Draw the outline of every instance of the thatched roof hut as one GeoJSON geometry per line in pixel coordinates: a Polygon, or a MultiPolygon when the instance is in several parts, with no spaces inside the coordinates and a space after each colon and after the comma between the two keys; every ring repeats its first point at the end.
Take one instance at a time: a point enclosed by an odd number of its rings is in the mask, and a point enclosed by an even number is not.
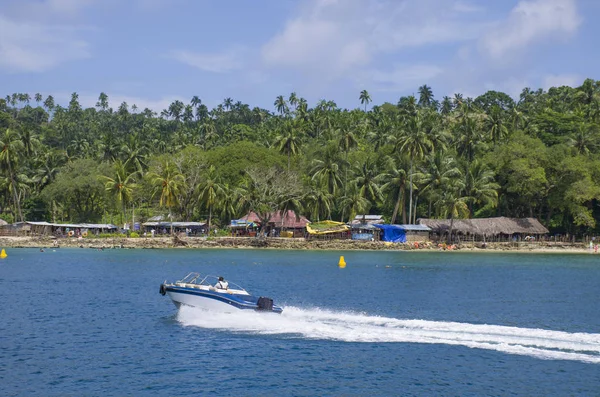
{"type": "MultiPolygon", "coordinates": [[[[494,218],[462,219],[454,219],[453,226],[453,233],[458,233],[485,236],[520,234],[533,235],[549,234],[549,230],[545,227],[535,218],[518,218],[496,217],[494,218]]],[[[448,233],[450,229],[451,219],[419,219],[419,223],[427,226],[431,228],[433,232],[441,234],[448,233]]]]}

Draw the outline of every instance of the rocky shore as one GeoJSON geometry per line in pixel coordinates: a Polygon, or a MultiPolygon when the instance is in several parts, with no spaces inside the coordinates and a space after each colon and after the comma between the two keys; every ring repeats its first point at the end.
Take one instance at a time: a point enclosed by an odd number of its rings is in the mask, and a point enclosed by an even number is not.
{"type": "MultiPolygon", "coordinates": [[[[422,244],[406,243],[400,244],[377,241],[331,240],[307,240],[300,238],[270,238],[264,239],[233,237],[203,238],[174,237],[134,238],[65,238],[57,239],[46,237],[0,237],[0,248],[41,248],[64,247],[99,249],[124,248],[159,249],[173,248],[181,249],[216,248],[230,248],[282,249],[297,250],[309,249],[314,250],[403,250],[420,251],[445,250],[432,243],[422,244]]],[[[452,251],[477,251],[482,252],[491,251],[544,252],[571,253],[590,253],[589,249],[582,243],[567,243],[541,242],[531,243],[521,242],[519,243],[487,243],[484,249],[481,243],[468,243],[458,244],[452,247],[452,251]]]]}

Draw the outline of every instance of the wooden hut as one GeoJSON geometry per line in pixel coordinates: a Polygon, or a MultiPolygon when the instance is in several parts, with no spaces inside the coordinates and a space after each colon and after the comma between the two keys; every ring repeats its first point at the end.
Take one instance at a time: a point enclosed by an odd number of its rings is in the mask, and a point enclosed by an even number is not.
{"type": "Polygon", "coordinates": [[[427,226],[422,224],[413,225],[407,224],[402,225],[397,225],[405,231],[406,239],[407,242],[424,242],[429,241],[431,229],[427,226]]]}
{"type": "Polygon", "coordinates": [[[171,231],[176,234],[183,233],[187,236],[199,236],[207,233],[207,228],[206,223],[202,222],[160,222],[150,221],[142,224],[143,231],[146,235],[163,234],[163,235],[172,233],[171,231]]]}
{"type": "Polygon", "coordinates": [[[380,230],[373,225],[383,224],[384,220],[382,215],[365,215],[356,215],[354,219],[349,223],[351,230],[351,236],[353,240],[379,241],[380,237],[380,230]]]}
{"type": "Polygon", "coordinates": [[[275,237],[304,237],[306,226],[310,222],[305,216],[297,216],[295,212],[291,210],[286,211],[278,211],[269,214],[267,223],[263,226],[258,216],[255,212],[251,212],[244,216],[239,221],[253,222],[257,224],[261,224],[262,232],[266,232],[268,236],[275,237]]]}
{"type": "MultiPolygon", "coordinates": [[[[536,218],[518,218],[496,217],[494,218],[460,219],[454,219],[452,223],[452,230],[453,240],[457,239],[460,241],[481,241],[485,242],[523,240],[536,240],[549,233],[548,229],[541,224],[536,218]]],[[[450,231],[451,219],[419,219],[419,224],[427,226],[431,229],[431,236],[432,240],[446,240],[450,231]]]]}

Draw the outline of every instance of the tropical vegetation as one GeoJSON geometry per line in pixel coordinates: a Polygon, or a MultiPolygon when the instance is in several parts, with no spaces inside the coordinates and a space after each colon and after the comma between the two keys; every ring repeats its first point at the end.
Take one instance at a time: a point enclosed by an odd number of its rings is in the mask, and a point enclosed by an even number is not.
{"type": "Polygon", "coordinates": [[[600,188],[600,82],[588,79],[579,87],[554,87],[547,90],[524,88],[517,100],[502,92],[490,91],[474,99],[458,94],[437,99],[428,85],[418,88],[418,96],[400,97],[397,103],[373,104],[372,96],[366,89],[356,94],[356,109],[343,109],[331,100],[321,100],[312,106],[296,93],[276,97],[271,110],[249,105],[229,98],[210,110],[197,95],[187,103],[176,100],[159,113],[123,102],[114,110],[103,92],[94,107],[83,108],[76,92],[63,107],[51,96],[15,92],[0,100],[0,216],[8,222],[28,220],[107,222],[124,223],[160,215],[173,220],[198,220],[221,226],[253,210],[262,220],[272,211],[293,210],[315,221],[330,219],[346,222],[357,214],[381,214],[391,223],[415,223],[420,218],[455,218],[498,216],[538,218],[554,232],[577,234],[598,231],[600,188]]]}

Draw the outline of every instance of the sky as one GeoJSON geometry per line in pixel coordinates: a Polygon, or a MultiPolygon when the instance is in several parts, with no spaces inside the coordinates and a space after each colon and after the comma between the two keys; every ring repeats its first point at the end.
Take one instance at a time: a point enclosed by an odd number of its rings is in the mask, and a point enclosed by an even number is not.
{"type": "Polygon", "coordinates": [[[116,108],[122,101],[159,112],[177,98],[187,104],[195,94],[211,109],[227,97],[274,111],[274,98],[295,92],[312,106],[321,99],[332,100],[345,109],[360,107],[359,92],[366,88],[375,104],[386,102],[396,103],[401,96],[418,94],[418,87],[424,84],[431,86],[436,99],[462,92],[465,97],[475,97],[489,90],[502,91],[516,98],[525,86],[533,89],[564,85],[579,86],[585,78],[600,79],[600,55],[595,41],[600,35],[600,0],[587,0],[0,0],[0,97],[16,92],[51,94],[60,104],[67,104],[72,92],[77,92],[83,107],[94,106],[101,91],[108,94],[111,106],[116,108]]]}

